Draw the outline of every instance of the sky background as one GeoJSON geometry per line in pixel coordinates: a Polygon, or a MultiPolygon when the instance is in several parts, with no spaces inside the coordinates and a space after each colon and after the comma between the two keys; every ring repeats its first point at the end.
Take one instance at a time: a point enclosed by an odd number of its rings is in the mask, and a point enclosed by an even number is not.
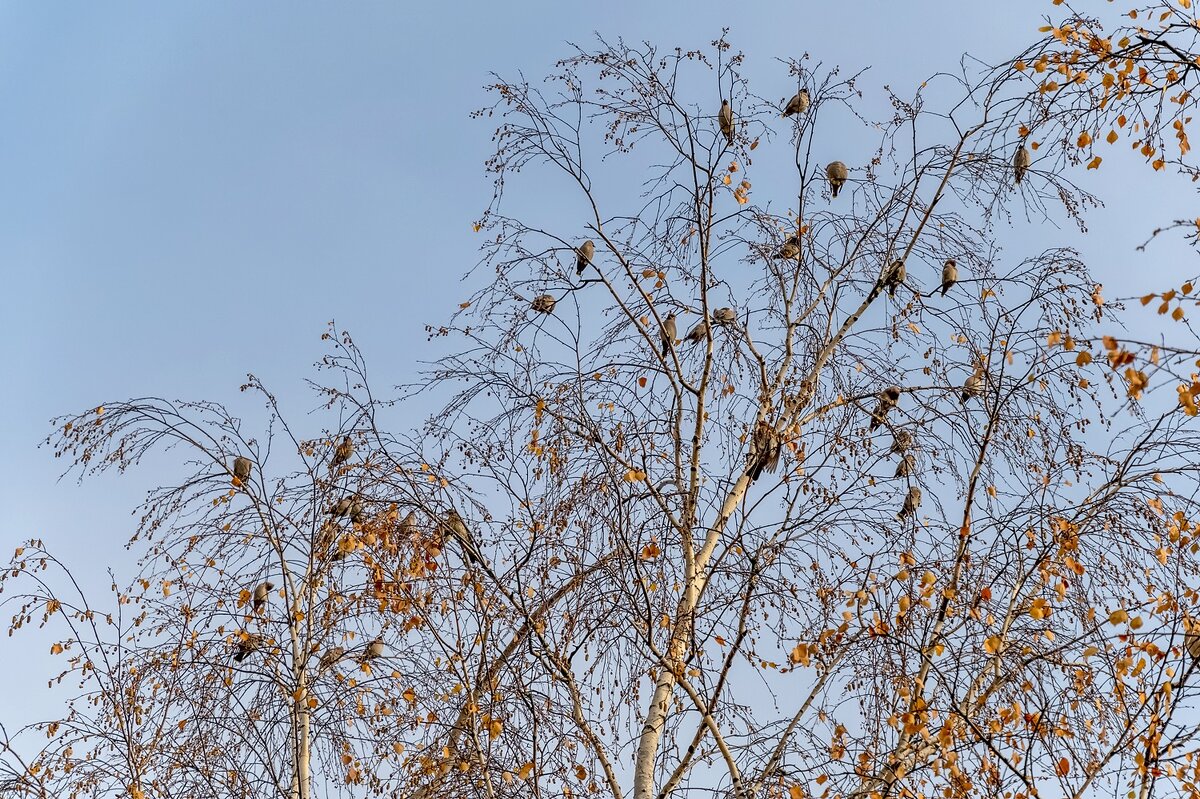
{"type": "MultiPolygon", "coordinates": [[[[994,63],[1033,39],[1050,0],[1013,2],[687,3],[606,2],[412,3],[206,2],[0,3],[0,249],[3,380],[0,396],[0,551],[40,536],[98,590],[107,587],[106,565],[127,581],[133,562],[123,548],[136,520],[130,512],[157,481],[153,468],[77,483],[40,443],[51,417],[119,398],[147,395],[239,403],[238,387],[248,371],[261,377],[299,414],[316,406],[303,385],[329,319],[351,330],[383,385],[411,380],[429,352],[423,325],[444,321],[469,291],[459,280],[479,257],[471,226],[492,196],[483,168],[495,122],[468,118],[484,102],[489,71],[540,78],[573,41],[587,43],[593,31],[670,48],[707,46],[726,25],[756,78],[777,69],[779,90],[754,86],[768,96],[790,94],[788,77],[771,59],[809,52],[827,64],[874,68],[862,85],[881,102],[880,84],[911,88],[967,51],[994,63]]],[[[1195,213],[1191,188],[1107,156],[1103,181],[1129,181],[1130,191],[1104,191],[1110,206],[1092,216],[1088,239],[1070,241],[1091,255],[1107,297],[1166,288],[1196,270],[1184,249],[1133,250],[1157,224],[1195,213]]],[[[57,701],[42,688],[57,667],[33,637],[0,638],[0,682],[31,688],[0,700],[0,721],[11,727],[53,710],[57,701]]]]}

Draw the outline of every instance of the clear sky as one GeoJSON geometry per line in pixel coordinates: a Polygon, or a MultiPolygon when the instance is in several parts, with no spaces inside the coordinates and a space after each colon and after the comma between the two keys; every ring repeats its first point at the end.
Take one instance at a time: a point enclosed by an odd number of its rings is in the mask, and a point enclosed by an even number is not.
{"type": "MultiPolygon", "coordinates": [[[[666,46],[705,46],[729,25],[731,41],[762,71],[770,59],[809,51],[827,63],[875,67],[865,85],[913,86],[967,50],[990,62],[1002,59],[1033,37],[1050,0],[877,2],[539,2],[439,3],[381,2],[10,2],[0,3],[0,301],[7,332],[0,340],[5,383],[0,399],[0,545],[4,558],[21,539],[40,536],[102,588],[106,564],[128,578],[130,558],[121,547],[133,529],[132,510],[156,479],[151,470],[86,482],[56,481],[64,465],[38,446],[50,417],[118,398],[145,395],[234,402],[246,371],[260,375],[301,413],[313,406],[300,381],[321,351],[318,339],[330,318],[351,330],[384,386],[411,378],[426,346],[423,324],[441,322],[467,292],[458,279],[478,258],[470,225],[491,197],[481,163],[490,150],[493,122],[467,118],[483,101],[488,72],[542,76],[566,50],[566,41],[586,42],[593,31],[666,46]]],[[[1196,267],[1133,252],[1153,226],[1189,212],[1194,195],[1164,188],[1113,201],[1095,220],[1086,249],[1110,255],[1097,265],[1108,295],[1165,287],[1196,267]]],[[[54,664],[16,639],[0,636],[0,684],[43,686],[54,664]]],[[[0,701],[0,720],[13,725],[52,705],[36,690],[0,701]]]]}

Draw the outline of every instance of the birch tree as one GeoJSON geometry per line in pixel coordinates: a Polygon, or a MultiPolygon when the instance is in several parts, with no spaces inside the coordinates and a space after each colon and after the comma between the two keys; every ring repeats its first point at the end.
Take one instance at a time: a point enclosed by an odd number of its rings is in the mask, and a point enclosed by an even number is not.
{"type": "Polygon", "coordinates": [[[1193,618],[1196,614],[1195,420],[1174,408],[1113,412],[1132,388],[1094,332],[1120,310],[1097,301],[1088,267],[1068,244],[1094,197],[1073,184],[1067,165],[1034,161],[1018,186],[1013,166],[1031,125],[1028,94],[1010,63],[937,74],[909,96],[886,90],[889,112],[877,119],[865,94],[870,79],[803,58],[752,65],[723,38],[695,51],[604,41],[575,49],[542,81],[493,79],[494,102],[476,115],[495,125],[494,198],[476,225],[483,252],[457,314],[429,332],[447,351],[419,385],[378,393],[359,350],[343,331],[331,331],[317,381],[325,415],[299,428],[257,379],[245,387],[267,401],[267,424],[253,433],[217,403],[115,402],[60,421],[54,449],[81,473],[130,466],[163,449],[187,465],[189,477],[149,495],[137,537],[144,571],[108,612],[62,594],[47,549],[31,543],[5,574],[15,624],[67,623],[62,647],[82,693],[66,719],[40,728],[52,742],[19,771],[29,795],[538,797],[591,795],[653,799],[697,793],[741,797],[1091,796],[1096,790],[1195,794],[1193,618]],[[1022,252],[1022,228],[1048,220],[1065,224],[1062,247],[1022,252]],[[411,433],[395,417],[426,395],[443,407],[411,433]],[[379,659],[320,661],[333,645],[364,655],[375,640],[387,647],[379,659]],[[277,587],[260,613],[253,590],[267,579],[277,587]],[[238,455],[254,465],[246,482],[233,473],[238,455]],[[780,116],[803,89],[808,108],[780,116]],[[333,464],[346,435],[354,453],[333,464]]]}

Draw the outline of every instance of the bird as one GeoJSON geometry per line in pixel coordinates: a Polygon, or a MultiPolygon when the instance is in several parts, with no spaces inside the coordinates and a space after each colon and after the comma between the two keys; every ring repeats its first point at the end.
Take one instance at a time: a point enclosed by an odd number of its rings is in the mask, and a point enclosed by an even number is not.
{"type": "Polygon", "coordinates": [[[941,293],[944,297],[948,291],[958,280],[958,271],[955,259],[946,259],[942,272],[941,293]]]}
{"type": "Polygon", "coordinates": [[[244,483],[250,478],[252,467],[252,462],[247,458],[243,456],[239,456],[234,459],[233,468],[233,473],[240,483],[244,483]]]}
{"type": "Polygon", "coordinates": [[[331,463],[331,469],[336,467],[348,461],[354,452],[354,445],[350,436],[346,434],[341,442],[336,448],[331,463]]]}
{"type": "Polygon", "coordinates": [[[729,145],[733,145],[735,128],[732,109],[728,100],[723,100],[719,114],[719,121],[721,132],[725,137],[729,145]]]}
{"type": "Polygon", "coordinates": [[[963,385],[960,398],[963,404],[967,403],[971,398],[981,396],[984,383],[984,369],[980,366],[976,366],[974,371],[966,380],[963,385]]]}
{"type": "Polygon", "coordinates": [[[401,535],[412,536],[416,535],[418,531],[415,511],[410,511],[402,521],[400,527],[401,535]]]}
{"type": "Polygon", "coordinates": [[[354,501],[352,497],[347,496],[340,499],[329,508],[328,513],[335,517],[343,517],[348,516],[351,512],[353,507],[354,501]]]}
{"type": "Polygon", "coordinates": [[[841,189],[848,179],[848,170],[845,164],[840,161],[832,161],[826,168],[826,174],[830,184],[832,193],[832,197],[836,199],[841,189]]]}
{"type": "Polygon", "coordinates": [[[708,334],[708,324],[707,319],[701,319],[689,330],[685,337],[686,342],[694,344],[705,340],[708,334]]]}
{"type": "Polygon", "coordinates": [[[338,529],[336,525],[330,520],[326,520],[322,525],[317,535],[314,545],[314,555],[320,556],[327,552],[336,540],[338,529]]]}
{"type": "Polygon", "coordinates": [[[890,386],[882,391],[879,396],[878,404],[871,414],[872,419],[869,426],[869,430],[873,431],[886,420],[887,415],[891,409],[895,407],[898,402],[901,392],[900,388],[896,386],[890,386]]]}
{"type": "Polygon", "coordinates": [[[380,638],[376,638],[365,647],[363,653],[360,658],[360,662],[364,662],[381,657],[384,653],[386,647],[380,638]]]}
{"type": "Polygon", "coordinates": [[[531,309],[538,313],[548,314],[552,313],[556,304],[555,298],[547,293],[536,297],[531,304],[531,309]]]}
{"type": "Polygon", "coordinates": [[[268,598],[268,593],[276,586],[272,583],[267,581],[257,585],[253,591],[253,597],[252,604],[254,612],[259,612],[265,605],[268,598]]]}
{"type": "Polygon", "coordinates": [[[914,440],[912,434],[906,430],[900,429],[895,432],[893,438],[893,442],[890,449],[889,454],[905,453],[912,448],[914,440]]]}
{"type": "Polygon", "coordinates": [[[903,259],[896,259],[885,271],[881,279],[882,285],[888,290],[889,296],[894,298],[896,289],[900,285],[906,280],[906,269],[903,259]]]}
{"type": "Polygon", "coordinates": [[[747,473],[752,481],[759,479],[764,469],[774,472],[778,465],[782,446],[780,438],[774,426],[765,420],[761,420],[757,424],[752,437],[750,458],[747,473]]]}
{"type": "Polygon", "coordinates": [[[239,639],[237,643],[237,648],[232,660],[236,662],[241,663],[250,655],[259,649],[261,642],[261,637],[254,634],[239,633],[239,639]]]}
{"type": "Polygon", "coordinates": [[[1190,657],[1195,661],[1200,659],[1200,631],[1197,630],[1197,624],[1190,620],[1185,620],[1185,630],[1184,645],[1190,657]]]}
{"type": "Polygon", "coordinates": [[[782,116],[786,118],[792,115],[805,113],[808,109],[810,105],[810,97],[808,91],[802,88],[798,93],[791,98],[782,112],[782,116]]]}
{"type": "Polygon", "coordinates": [[[587,266],[591,263],[594,255],[595,247],[594,242],[589,239],[584,242],[576,251],[577,258],[576,265],[577,276],[581,276],[587,266]]]}
{"type": "Polygon", "coordinates": [[[916,467],[916,461],[914,456],[910,453],[906,453],[901,459],[897,466],[894,476],[897,478],[910,476],[916,467]]]}
{"type": "Polygon", "coordinates": [[[676,315],[672,312],[664,319],[660,335],[663,347],[662,352],[663,356],[666,356],[672,347],[677,334],[676,315]]]}
{"type": "Polygon", "coordinates": [[[1031,164],[1032,160],[1030,151],[1021,144],[1014,154],[1013,163],[1015,182],[1020,184],[1031,164]]]}
{"type": "Polygon", "coordinates": [[[335,646],[326,650],[321,656],[318,663],[319,669],[323,671],[331,667],[342,660],[345,655],[345,649],[339,646],[335,646]]]}
{"type": "Polygon", "coordinates": [[[789,237],[774,254],[774,258],[790,260],[795,258],[801,253],[800,241],[799,236],[794,234],[789,237]]]}
{"type": "Polygon", "coordinates": [[[364,506],[360,498],[355,497],[351,502],[348,515],[352,524],[357,524],[361,522],[364,510],[364,506]]]}
{"type": "Polygon", "coordinates": [[[914,516],[921,503],[921,491],[919,487],[911,486],[908,491],[901,509],[896,518],[903,520],[907,517],[914,516]]]}
{"type": "Polygon", "coordinates": [[[447,514],[441,528],[442,536],[448,535],[458,541],[464,555],[468,561],[473,563],[478,560],[475,550],[475,545],[463,519],[453,507],[447,514]]]}
{"type": "Polygon", "coordinates": [[[714,310],[713,315],[713,321],[720,325],[733,325],[736,321],[736,313],[733,308],[727,307],[722,307],[714,310]]]}

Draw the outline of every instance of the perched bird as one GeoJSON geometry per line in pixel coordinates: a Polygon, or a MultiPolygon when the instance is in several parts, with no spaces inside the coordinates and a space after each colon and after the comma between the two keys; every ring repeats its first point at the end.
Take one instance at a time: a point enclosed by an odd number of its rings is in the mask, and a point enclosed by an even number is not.
{"type": "Polygon", "coordinates": [[[774,254],[774,258],[788,260],[796,258],[801,253],[801,243],[798,235],[793,234],[788,238],[774,254]]]}
{"type": "Polygon", "coordinates": [[[546,294],[535,297],[531,304],[532,310],[540,313],[549,314],[553,312],[556,304],[555,298],[552,295],[546,294]]]}
{"type": "Polygon", "coordinates": [[[250,634],[240,633],[239,638],[233,660],[239,663],[243,662],[247,657],[258,650],[261,644],[261,637],[255,634],[250,634]]]}
{"type": "Polygon", "coordinates": [[[344,647],[336,646],[326,650],[319,659],[318,666],[321,671],[327,670],[344,658],[346,653],[344,647]]]}
{"type": "Polygon", "coordinates": [[[897,466],[894,476],[897,478],[910,476],[916,468],[916,460],[914,455],[910,453],[906,453],[901,459],[897,466]]]}
{"type": "Polygon", "coordinates": [[[458,541],[464,555],[468,561],[473,563],[478,560],[475,550],[475,545],[463,519],[455,509],[450,509],[441,527],[442,536],[448,535],[458,541]]]}
{"type": "Polygon", "coordinates": [[[782,112],[784,118],[797,114],[802,114],[806,112],[810,105],[810,96],[806,89],[800,89],[798,93],[791,98],[782,112]]]}
{"type": "Polygon", "coordinates": [[[329,508],[328,513],[335,517],[344,517],[351,514],[354,503],[354,499],[348,496],[340,499],[329,508]]]}
{"type": "Polygon", "coordinates": [[[708,323],[706,319],[700,319],[689,331],[684,338],[686,342],[694,344],[705,340],[708,334],[708,323]]]}
{"type": "Polygon", "coordinates": [[[764,420],[758,422],[755,428],[751,443],[751,450],[747,473],[752,481],[759,479],[764,469],[774,472],[778,465],[781,453],[782,443],[779,435],[773,425],[764,420]]]}
{"type": "Polygon", "coordinates": [[[584,242],[576,251],[577,258],[576,263],[577,276],[581,276],[587,266],[592,263],[595,247],[593,241],[589,239],[584,242]]]}
{"type": "Polygon", "coordinates": [[[900,429],[895,432],[893,438],[893,442],[890,449],[889,454],[905,453],[912,448],[914,441],[912,434],[906,430],[900,429]]]}
{"type": "Polygon", "coordinates": [[[729,145],[733,145],[735,129],[732,109],[728,100],[723,100],[719,114],[719,122],[721,131],[727,140],[729,145]]]}
{"type": "Polygon", "coordinates": [[[233,468],[233,473],[240,483],[244,483],[250,478],[252,467],[252,462],[247,457],[239,456],[234,459],[233,468]]]}
{"type": "Polygon", "coordinates": [[[903,520],[907,517],[914,516],[921,503],[921,491],[919,487],[913,486],[909,488],[902,507],[896,518],[903,520]]]}
{"type": "Polygon", "coordinates": [[[346,435],[341,442],[336,448],[331,463],[331,468],[334,468],[348,461],[354,452],[354,445],[350,436],[346,435]]]}
{"type": "Polygon", "coordinates": [[[1021,144],[1016,151],[1013,158],[1013,164],[1015,183],[1020,184],[1031,164],[1032,160],[1030,151],[1021,144]]]}
{"type": "Polygon", "coordinates": [[[725,326],[734,324],[736,321],[736,313],[733,308],[727,307],[714,309],[713,315],[713,319],[717,324],[725,326]]]}
{"type": "Polygon", "coordinates": [[[314,542],[314,555],[321,557],[332,547],[336,540],[338,532],[337,526],[330,520],[326,520],[321,527],[314,542]]]}
{"type": "Polygon", "coordinates": [[[872,419],[869,426],[869,430],[873,431],[880,425],[884,423],[888,414],[897,404],[901,394],[901,390],[896,386],[890,386],[882,391],[879,396],[878,404],[871,414],[872,419]]]}
{"type": "Polygon", "coordinates": [[[416,515],[415,511],[410,511],[402,521],[400,527],[401,534],[410,537],[416,535],[418,531],[416,515]]]}
{"type": "Polygon", "coordinates": [[[888,291],[889,296],[894,298],[896,289],[900,285],[906,280],[906,269],[903,259],[897,259],[885,270],[881,278],[881,283],[888,291]]]}
{"type": "Polygon", "coordinates": [[[376,638],[366,646],[363,653],[360,658],[360,662],[364,662],[381,657],[384,653],[386,647],[380,638],[376,638]]]}
{"type": "Polygon", "coordinates": [[[663,345],[662,353],[665,357],[673,346],[677,333],[676,315],[672,312],[664,319],[660,335],[663,345]]]}
{"type": "Polygon", "coordinates": [[[840,191],[848,179],[848,170],[845,164],[840,161],[834,161],[827,165],[826,170],[826,174],[830,184],[833,198],[837,198],[840,191]]]}
{"type": "Polygon", "coordinates": [[[1189,655],[1194,660],[1200,660],[1200,631],[1197,630],[1197,624],[1190,620],[1185,620],[1185,633],[1184,642],[1185,648],[1189,655]]]}
{"type": "Polygon", "coordinates": [[[253,593],[252,605],[255,612],[261,611],[268,599],[268,594],[276,586],[272,583],[268,581],[259,584],[254,588],[253,593]]]}
{"type": "Polygon", "coordinates": [[[983,392],[984,380],[984,369],[980,366],[976,366],[974,371],[966,380],[963,385],[960,398],[963,404],[967,403],[971,398],[980,396],[983,392]]]}
{"type": "Polygon", "coordinates": [[[956,262],[953,258],[946,260],[942,272],[941,293],[944,297],[948,291],[958,280],[958,272],[956,262]]]}
{"type": "Polygon", "coordinates": [[[348,515],[352,524],[357,524],[361,522],[363,517],[364,507],[362,501],[357,496],[351,502],[348,515]]]}

